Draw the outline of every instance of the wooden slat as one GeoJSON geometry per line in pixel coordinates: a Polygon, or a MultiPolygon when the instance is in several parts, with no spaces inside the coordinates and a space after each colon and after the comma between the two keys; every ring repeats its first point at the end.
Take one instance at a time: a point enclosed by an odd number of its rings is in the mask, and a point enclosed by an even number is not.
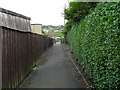
{"type": "Polygon", "coordinates": [[[4,88],[13,88],[20,84],[22,80],[27,76],[32,69],[35,64],[37,64],[38,60],[38,59],[43,52],[45,52],[45,49],[46,51],[48,47],[52,46],[53,42],[54,41],[50,38],[40,35],[32,33],[28,33],[17,31],[3,27],[3,28],[0,29],[0,59],[2,62],[2,76],[3,74],[2,81],[3,85],[1,86],[4,88]],[[3,44],[3,48],[2,46],[3,44]],[[4,39],[1,39],[2,38],[4,39]]]}
{"type": "Polygon", "coordinates": [[[2,44],[3,32],[1,31],[3,31],[1,26],[0,28],[0,90],[1,90],[2,86],[2,44]]]}
{"type": "Polygon", "coordinates": [[[1,8],[0,9],[0,26],[1,26],[12,29],[24,32],[31,32],[30,18],[22,15],[8,10],[1,8]]]}

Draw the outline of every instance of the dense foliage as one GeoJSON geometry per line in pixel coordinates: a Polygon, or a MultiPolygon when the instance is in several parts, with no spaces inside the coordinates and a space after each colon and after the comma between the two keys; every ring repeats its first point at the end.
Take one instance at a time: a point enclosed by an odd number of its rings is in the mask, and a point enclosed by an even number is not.
{"type": "Polygon", "coordinates": [[[74,25],[73,25],[71,29],[67,34],[67,40],[72,47],[75,55],[78,60],[78,63],[83,67],[86,74],[91,80],[96,88],[120,88],[120,27],[119,29],[120,21],[119,22],[120,14],[120,3],[99,3],[95,9],[88,14],[85,18],[81,20],[78,26],[74,25]]]}
{"type": "Polygon", "coordinates": [[[90,9],[96,6],[96,3],[84,2],[85,3],[79,2],[70,2],[69,4],[69,8],[65,8],[64,13],[64,15],[65,19],[70,20],[74,23],[76,23],[80,22],[80,21],[84,16],[85,18],[85,14],[86,15],[89,13],[90,9]]]}
{"type": "Polygon", "coordinates": [[[80,21],[81,19],[82,21],[82,17],[83,18],[89,13],[92,8],[96,7],[96,3],[95,2],[93,3],[87,2],[81,3],[83,2],[70,2],[69,5],[69,7],[64,9],[64,17],[67,21],[67,22],[64,27],[64,34],[65,34],[71,29],[72,25],[78,24],[80,21]]]}

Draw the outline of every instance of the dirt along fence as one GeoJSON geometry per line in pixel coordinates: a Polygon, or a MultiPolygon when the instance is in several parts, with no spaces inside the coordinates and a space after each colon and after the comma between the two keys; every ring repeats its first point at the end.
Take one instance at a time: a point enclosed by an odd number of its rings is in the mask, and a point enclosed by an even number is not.
{"type": "Polygon", "coordinates": [[[27,17],[16,13],[11,11],[0,8],[0,66],[2,67],[1,72],[2,70],[2,88],[14,88],[18,86],[22,81],[31,71],[33,67],[37,64],[39,60],[38,59],[43,52],[47,50],[47,48],[51,47],[53,44],[53,39],[50,38],[45,36],[33,33],[31,33],[30,20],[31,19],[27,17]]]}

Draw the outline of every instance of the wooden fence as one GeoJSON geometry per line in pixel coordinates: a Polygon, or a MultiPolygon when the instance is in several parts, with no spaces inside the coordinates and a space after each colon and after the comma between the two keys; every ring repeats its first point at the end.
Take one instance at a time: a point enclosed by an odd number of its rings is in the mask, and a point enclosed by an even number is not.
{"type": "Polygon", "coordinates": [[[26,76],[31,71],[34,66],[38,61],[38,59],[43,52],[53,44],[53,40],[50,38],[40,35],[32,33],[19,32],[19,31],[12,30],[5,28],[1,28],[2,36],[3,34],[2,41],[2,87],[5,88],[13,88],[17,86],[26,76]]]}
{"type": "Polygon", "coordinates": [[[0,89],[2,89],[2,35],[1,26],[0,29],[0,89]]]}
{"type": "MultiPolygon", "coordinates": [[[[7,28],[6,23],[4,25],[4,19],[3,19],[0,25],[0,67],[2,67],[2,88],[14,88],[18,86],[22,81],[31,71],[34,66],[38,63],[39,59],[38,59],[41,55],[43,52],[47,50],[47,48],[51,47],[53,44],[53,39],[50,38],[45,36],[33,33],[31,33],[29,29],[30,27],[30,25],[29,24],[25,24],[29,26],[26,26],[23,24],[18,23],[23,21],[20,21],[14,24],[9,27],[10,26],[9,23],[7,28]],[[20,26],[24,26],[26,28],[21,28],[20,26]],[[2,65],[1,63],[2,61],[2,65]],[[21,25],[18,25],[19,24],[21,25]],[[17,27],[18,26],[20,27],[17,27]]],[[[18,16],[21,18],[23,18],[23,17],[12,12],[12,14],[13,15],[15,14],[18,19],[18,16]]],[[[6,12],[3,12],[4,11],[2,8],[2,10],[2,14],[6,12]]],[[[7,12],[8,13],[6,14],[11,14],[10,10],[9,13],[7,12]]],[[[7,22],[7,19],[5,18],[6,19],[5,22],[7,22]]],[[[24,17],[25,20],[27,18],[25,17],[24,17]]],[[[24,20],[25,22],[23,23],[26,23],[26,21],[24,20]]],[[[4,15],[0,15],[2,16],[4,15]]]]}

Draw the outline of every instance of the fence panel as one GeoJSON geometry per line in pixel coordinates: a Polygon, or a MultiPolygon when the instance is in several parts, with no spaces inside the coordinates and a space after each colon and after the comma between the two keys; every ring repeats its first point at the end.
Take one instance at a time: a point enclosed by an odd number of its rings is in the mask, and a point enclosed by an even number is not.
{"type": "Polygon", "coordinates": [[[2,35],[3,31],[2,33],[2,28],[0,26],[0,90],[2,86],[2,38],[3,36],[2,35]]]}
{"type": "MultiPolygon", "coordinates": [[[[43,52],[53,44],[53,40],[50,38],[40,35],[32,33],[27,32],[23,32],[17,31],[3,27],[2,27],[0,31],[0,35],[2,32],[3,37],[2,41],[0,40],[1,41],[3,45],[2,50],[2,87],[5,88],[14,88],[19,85],[24,78],[29,74],[33,67],[37,64],[38,60],[38,59],[43,52]]],[[[0,46],[1,48],[1,44],[0,46]]]]}

